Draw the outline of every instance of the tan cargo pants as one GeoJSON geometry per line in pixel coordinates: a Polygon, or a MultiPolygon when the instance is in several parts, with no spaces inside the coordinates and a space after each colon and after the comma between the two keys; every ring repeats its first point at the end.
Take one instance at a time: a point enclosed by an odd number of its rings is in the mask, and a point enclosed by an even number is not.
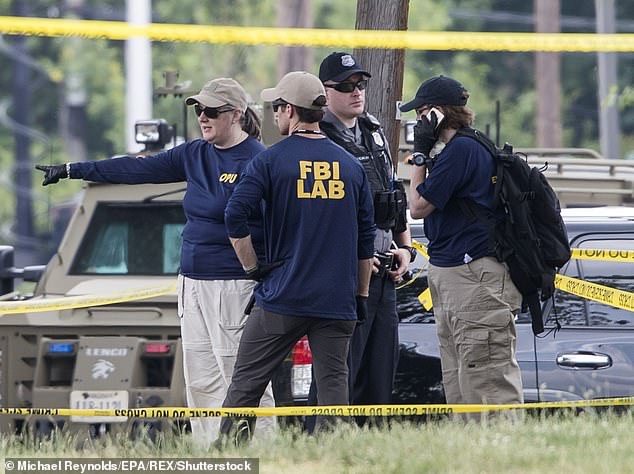
{"type": "Polygon", "coordinates": [[[516,334],[514,314],[521,306],[521,295],[512,282],[505,266],[492,257],[485,257],[457,267],[440,267],[429,265],[429,280],[439,341],[443,381],[447,404],[502,404],[523,402],[521,374],[515,355],[516,345],[516,334]]]}
{"type": "MultiPolygon", "coordinates": [[[[248,317],[243,313],[255,285],[253,280],[195,280],[180,275],[178,281],[178,312],[181,317],[181,330],[185,384],[188,408],[221,407],[231,381],[240,339],[248,317]]],[[[217,437],[220,425],[220,417],[191,418],[191,428],[194,441],[208,447],[217,437]]],[[[258,420],[258,435],[270,435],[275,429],[275,417],[263,417],[258,420]]],[[[269,384],[261,400],[260,406],[275,407],[272,388],[269,384]]]]}

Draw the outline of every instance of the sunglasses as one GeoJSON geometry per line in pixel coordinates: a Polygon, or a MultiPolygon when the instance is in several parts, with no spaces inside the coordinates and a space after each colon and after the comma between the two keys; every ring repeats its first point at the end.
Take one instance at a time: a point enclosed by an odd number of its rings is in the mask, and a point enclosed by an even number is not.
{"type": "Polygon", "coordinates": [[[339,92],[345,93],[349,93],[353,92],[356,87],[360,92],[367,88],[368,82],[366,79],[364,79],[357,82],[343,82],[335,84],[325,84],[325,87],[331,88],[339,92]]]}
{"type": "Polygon", "coordinates": [[[277,112],[280,107],[288,105],[288,103],[282,100],[276,100],[271,103],[274,112],[277,112]]]}
{"type": "Polygon", "coordinates": [[[228,112],[235,109],[227,107],[221,108],[203,107],[198,104],[194,104],[194,110],[197,118],[203,113],[207,118],[214,119],[218,118],[221,113],[228,112]]]}
{"type": "Polygon", "coordinates": [[[414,110],[418,118],[419,117],[425,115],[431,108],[433,106],[425,105],[424,105],[414,110]]]}

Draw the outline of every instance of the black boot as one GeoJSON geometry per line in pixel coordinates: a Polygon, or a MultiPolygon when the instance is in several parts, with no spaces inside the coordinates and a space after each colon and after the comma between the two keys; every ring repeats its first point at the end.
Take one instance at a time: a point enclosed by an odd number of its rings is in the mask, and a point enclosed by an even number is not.
{"type": "Polygon", "coordinates": [[[253,417],[223,417],[221,420],[220,431],[218,439],[213,444],[213,448],[220,451],[231,445],[237,447],[245,445],[251,440],[255,426],[256,419],[253,417]]]}

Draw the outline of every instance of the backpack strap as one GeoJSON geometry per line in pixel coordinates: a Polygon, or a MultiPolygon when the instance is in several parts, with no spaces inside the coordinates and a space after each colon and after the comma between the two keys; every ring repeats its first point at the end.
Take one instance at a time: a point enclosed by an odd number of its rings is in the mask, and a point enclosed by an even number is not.
{"type": "MultiPolygon", "coordinates": [[[[497,207],[497,199],[503,182],[498,178],[504,175],[501,172],[502,163],[497,160],[498,150],[492,140],[480,131],[469,127],[465,127],[456,131],[456,136],[464,136],[475,140],[486,148],[494,159],[497,167],[497,178],[495,183],[493,208],[497,207]]],[[[488,225],[494,225],[494,219],[492,222],[492,216],[485,214],[480,207],[475,204],[471,199],[459,198],[456,201],[463,214],[467,219],[468,223],[472,223],[477,220],[488,225]]]]}
{"type": "Polygon", "coordinates": [[[465,127],[460,129],[456,133],[456,135],[461,136],[465,136],[473,139],[477,141],[487,148],[491,155],[495,157],[498,153],[498,149],[495,144],[487,135],[480,131],[476,129],[469,127],[465,127]]]}
{"type": "Polygon", "coordinates": [[[500,192],[502,188],[505,173],[503,173],[504,161],[499,159],[501,151],[487,135],[476,129],[469,127],[465,127],[457,131],[456,135],[468,137],[475,140],[486,148],[494,159],[496,166],[496,177],[494,193],[494,200],[492,204],[492,208],[498,207],[501,196],[500,192]]]}

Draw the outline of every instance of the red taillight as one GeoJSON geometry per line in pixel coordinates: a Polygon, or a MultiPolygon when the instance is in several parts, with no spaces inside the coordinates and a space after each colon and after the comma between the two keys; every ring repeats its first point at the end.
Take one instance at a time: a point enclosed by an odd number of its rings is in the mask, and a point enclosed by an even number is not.
{"type": "Polygon", "coordinates": [[[170,351],[170,344],[164,343],[146,343],[145,346],[145,353],[162,354],[169,353],[170,351]]]}
{"type": "Polygon", "coordinates": [[[293,365],[303,365],[312,364],[312,355],[307,337],[304,336],[296,343],[292,351],[292,361],[293,365]]]}

